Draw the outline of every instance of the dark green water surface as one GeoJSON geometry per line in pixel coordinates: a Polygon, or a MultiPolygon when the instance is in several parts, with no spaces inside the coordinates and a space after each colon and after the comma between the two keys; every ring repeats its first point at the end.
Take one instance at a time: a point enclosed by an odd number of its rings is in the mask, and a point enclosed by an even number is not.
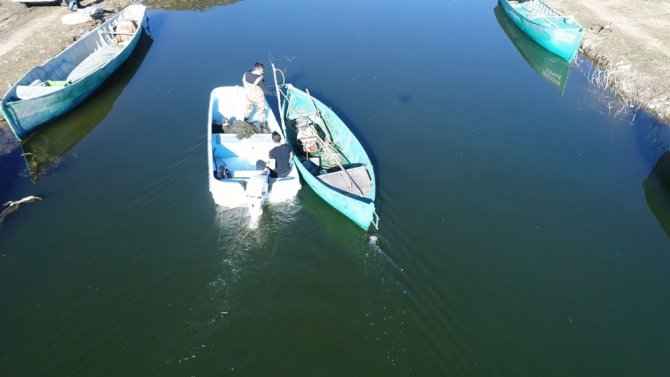
{"type": "Polygon", "coordinates": [[[525,57],[494,15],[495,1],[365,1],[247,0],[230,5],[191,10],[166,10],[157,2],[149,12],[152,37],[95,97],[33,138],[23,149],[48,155],[36,173],[28,170],[20,148],[0,158],[2,203],[29,195],[43,197],[8,217],[0,229],[0,376],[670,376],[670,166],[668,129],[641,112],[613,115],[617,108],[612,97],[590,84],[588,62],[572,63],[566,83],[550,84],[536,52],[525,57]],[[257,229],[248,228],[244,210],[217,211],[207,187],[206,130],[209,93],[216,86],[240,84],[242,73],[258,60],[266,64],[266,82],[271,85],[270,58],[287,72],[287,79],[333,107],[365,145],[377,169],[380,230],[364,233],[303,186],[295,203],[267,207],[257,229]]]}

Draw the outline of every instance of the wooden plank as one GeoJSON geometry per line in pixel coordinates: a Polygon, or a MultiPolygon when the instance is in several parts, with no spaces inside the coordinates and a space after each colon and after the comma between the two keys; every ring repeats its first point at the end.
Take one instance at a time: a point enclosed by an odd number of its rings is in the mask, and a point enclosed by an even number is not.
{"type": "Polygon", "coordinates": [[[361,166],[353,168],[320,175],[318,177],[321,181],[331,186],[355,195],[362,196],[366,196],[370,191],[372,184],[370,177],[365,166],[361,166]]]}

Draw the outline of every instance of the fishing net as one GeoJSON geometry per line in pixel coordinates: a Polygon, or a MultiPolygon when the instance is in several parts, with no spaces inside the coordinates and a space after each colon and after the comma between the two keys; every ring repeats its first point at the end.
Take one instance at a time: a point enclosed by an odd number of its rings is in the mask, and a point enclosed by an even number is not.
{"type": "Polygon", "coordinates": [[[335,167],[339,167],[345,163],[343,156],[339,151],[336,146],[331,144],[330,142],[331,146],[323,148],[320,158],[321,158],[321,164],[324,169],[329,169],[335,167]]]}
{"type": "Polygon", "coordinates": [[[294,125],[296,132],[296,138],[302,149],[308,157],[320,157],[320,168],[327,169],[340,166],[344,164],[344,158],[339,146],[327,137],[321,125],[313,121],[307,117],[300,117],[295,120],[294,125]]]}
{"type": "Polygon", "coordinates": [[[212,132],[217,133],[236,134],[238,139],[243,139],[248,138],[254,134],[258,134],[269,133],[268,129],[257,124],[252,124],[242,120],[236,120],[231,124],[229,124],[227,119],[224,119],[223,124],[219,122],[215,121],[212,124],[212,132]]]}

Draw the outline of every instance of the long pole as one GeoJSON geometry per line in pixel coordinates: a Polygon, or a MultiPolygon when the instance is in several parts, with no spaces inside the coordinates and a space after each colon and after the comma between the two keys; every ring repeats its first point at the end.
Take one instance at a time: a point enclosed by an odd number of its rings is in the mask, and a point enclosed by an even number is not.
{"type": "Polygon", "coordinates": [[[321,113],[320,109],[318,108],[314,99],[308,89],[306,88],[305,90],[313,105],[315,109],[315,112],[319,118],[320,118],[323,123],[323,128],[324,126],[326,133],[327,131],[327,141],[331,141],[333,139],[327,124],[321,113]]]}
{"type": "MultiPolygon", "coordinates": [[[[355,180],[339,161],[335,161],[337,165],[346,175],[350,180],[353,185],[357,188],[361,196],[365,196],[365,194],[355,180]]],[[[321,139],[313,125],[309,124],[308,126],[310,127],[316,138],[321,144],[322,148],[327,149],[333,148],[321,139]]],[[[350,183],[349,188],[351,189],[352,185],[350,183]]]]}
{"type": "MultiPolygon", "coordinates": [[[[271,66],[273,70],[273,74],[275,85],[276,93],[281,124],[281,129],[284,134],[284,139],[287,140],[287,133],[285,121],[284,116],[284,111],[281,99],[282,97],[282,93],[280,89],[280,85],[278,84],[277,77],[277,69],[271,61],[271,66]]],[[[282,74],[283,76],[283,71],[282,74]]]]}
{"type": "MultiPolygon", "coordinates": [[[[278,103],[280,114],[280,118],[282,127],[282,131],[285,133],[284,137],[286,138],[286,127],[284,117],[284,111],[283,106],[281,100],[281,93],[280,86],[277,81],[277,70],[273,63],[271,63],[275,85],[278,103]]],[[[354,179],[344,167],[339,162],[336,162],[338,166],[346,175],[361,194],[363,197],[365,194],[359,186],[354,179]]],[[[319,136],[315,129],[310,125],[317,139],[321,144],[323,148],[332,148],[323,141],[319,136]]],[[[321,117],[320,113],[311,95],[310,96],[308,91],[307,93],[312,101],[319,116],[324,123],[324,127],[329,131],[326,124],[325,125],[325,120],[321,117]]]]}

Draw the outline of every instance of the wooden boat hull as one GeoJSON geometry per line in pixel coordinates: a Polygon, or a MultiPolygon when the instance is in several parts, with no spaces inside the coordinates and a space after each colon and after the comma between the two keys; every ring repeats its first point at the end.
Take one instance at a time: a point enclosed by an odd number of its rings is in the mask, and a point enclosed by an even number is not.
{"type": "Polygon", "coordinates": [[[546,4],[540,0],[528,0],[515,5],[511,4],[509,0],[499,0],[501,7],[515,25],[541,46],[569,62],[573,60],[577,52],[584,34],[584,28],[571,17],[561,15],[546,4]]]}
{"type": "Polygon", "coordinates": [[[374,168],[365,150],[355,136],[342,120],[328,107],[307,93],[300,90],[289,84],[277,85],[277,89],[283,101],[280,105],[280,114],[282,127],[284,134],[294,150],[294,162],[304,180],[317,195],[360,227],[366,231],[371,225],[377,226],[376,221],[375,203],[376,189],[374,168]],[[295,122],[299,117],[312,116],[316,113],[317,108],[321,118],[327,129],[322,131],[328,134],[343,157],[344,164],[324,171],[322,166],[315,168],[309,154],[304,151],[297,142],[295,122]]]}
{"type": "MultiPolygon", "coordinates": [[[[239,86],[216,87],[211,93],[210,98],[207,129],[208,169],[209,189],[216,204],[225,208],[248,207],[255,203],[254,198],[249,196],[248,189],[255,179],[264,174],[263,170],[256,170],[256,160],[268,160],[269,150],[277,145],[271,140],[271,131],[281,132],[279,124],[266,101],[265,113],[268,129],[266,133],[253,134],[249,137],[241,139],[226,126],[221,125],[224,117],[232,124],[235,119],[242,120],[246,109],[246,99],[243,88],[239,86]],[[227,168],[230,175],[223,177],[217,173],[223,168],[227,168]],[[221,130],[214,130],[215,126],[221,130]]],[[[301,187],[299,175],[297,168],[293,166],[288,176],[281,178],[268,178],[267,202],[275,203],[293,200],[296,196],[301,187]]],[[[251,121],[255,120],[256,114],[251,113],[251,121]]]]}
{"type": "MultiPolygon", "coordinates": [[[[139,42],[146,18],[145,17],[145,6],[136,4],[129,6],[107,21],[94,29],[58,55],[39,66],[33,68],[16,83],[6,94],[1,103],[2,112],[10,128],[18,139],[22,140],[47,122],[56,118],[73,109],[87,98],[127,60],[139,42]],[[114,45],[114,26],[122,19],[128,19],[137,23],[136,29],[124,45],[114,45]],[[87,64],[85,59],[94,57],[95,52],[98,56],[110,57],[98,63],[100,65],[80,77],[71,76],[82,63],[87,64]],[[59,87],[31,86],[35,81],[44,83],[48,80],[71,81],[70,85],[59,87]],[[37,94],[28,98],[19,94],[21,90],[34,92],[44,90],[44,94],[37,94]],[[66,80],[70,76],[75,80],[66,80]]],[[[96,62],[90,59],[87,62],[96,62]]]]}

